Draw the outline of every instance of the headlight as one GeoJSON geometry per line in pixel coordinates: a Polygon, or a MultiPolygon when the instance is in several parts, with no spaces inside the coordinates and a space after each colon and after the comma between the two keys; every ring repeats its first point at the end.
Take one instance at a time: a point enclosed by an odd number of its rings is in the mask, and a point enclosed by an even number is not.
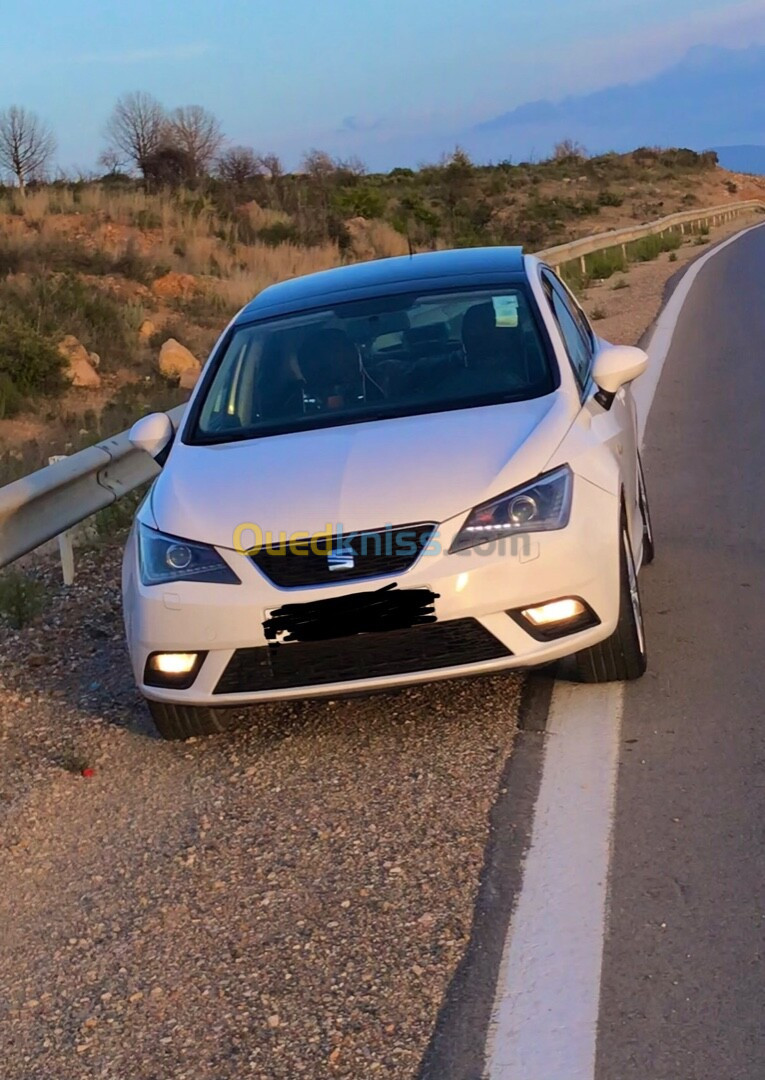
{"type": "Polygon", "coordinates": [[[240,580],[218,553],[210,546],[165,535],[138,523],[138,536],[139,561],[141,582],[145,585],[154,585],[184,580],[222,584],[241,584],[240,580]]]}
{"type": "Polygon", "coordinates": [[[515,534],[563,529],[568,523],[570,514],[573,477],[570,468],[566,465],[536,479],[472,510],[451,545],[450,553],[515,534]]]}

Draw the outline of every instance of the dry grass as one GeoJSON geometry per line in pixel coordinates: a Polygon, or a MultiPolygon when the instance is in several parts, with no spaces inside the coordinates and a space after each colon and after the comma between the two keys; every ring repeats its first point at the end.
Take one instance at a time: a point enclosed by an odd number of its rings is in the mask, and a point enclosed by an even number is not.
{"type": "MultiPolygon", "coordinates": [[[[89,252],[103,251],[115,260],[139,256],[154,265],[156,276],[169,270],[210,279],[209,289],[232,305],[279,280],[337,265],[342,261],[338,245],[330,242],[307,247],[291,242],[269,245],[262,242],[242,243],[236,222],[221,218],[207,200],[168,194],[148,195],[140,191],[110,191],[94,185],[75,192],[65,188],[35,191],[22,200],[16,191],[0,197],[0,216],[5,210],[2,244],[11,266],[15,262],[32,263],[36,252],[42,262],[51,245],[74,241],[89,252]]],[[[366,223],[370,250],[366,258],[405,252],[407,242],[384,222],[366,223]]],[[[253,232],[291,220],[286,214],[263,208],[252,202],[241,209],[253,232]]]]}
{"type": "Polygon", "coordinates": [[[341,257],[336,245],[328,244],[307,249],[294,244],[286,243],[274,247],[263,244],[238,245],[232,253],[223,257],[219,276],[208,283],[208,291],[222,299],[230,310],[238,309],[264,288],[275,282],[340,265],[341,257]]]}

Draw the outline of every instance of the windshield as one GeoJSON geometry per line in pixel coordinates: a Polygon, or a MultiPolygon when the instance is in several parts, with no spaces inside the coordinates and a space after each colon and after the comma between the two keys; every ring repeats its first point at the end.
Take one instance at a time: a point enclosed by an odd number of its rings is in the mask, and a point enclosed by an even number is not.
{"type": "Polygon", "coordinates": [[[555,385],[536,323],[522,288],[505,287],[489,290],[386,297],[342,304],[327,309],[240,326],[234,331],[197,413],[192,442],[219,442],[429,412],[528,399],[551,392],[555,385]]]}

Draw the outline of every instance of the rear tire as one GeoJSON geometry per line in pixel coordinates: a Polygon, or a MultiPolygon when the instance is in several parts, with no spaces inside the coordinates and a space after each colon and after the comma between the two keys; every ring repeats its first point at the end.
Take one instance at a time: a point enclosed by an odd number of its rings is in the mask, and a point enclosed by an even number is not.
{"type": "Polygon", "coordinates": [[[650,511],[646,489],[641,456],[638,454],[638,479],[639,487],[638,496],[643,525],[643,546],[642,565],[647,565],[653,562],[655,557],[655,543],[650,511]]]}
{"type": "Polygon", "coordinates": [[[204,707],[178,705],[146,699],[146,703],[154,723],[162,738],[169,740],[183,740],[200,736],[207,736],[227,731],[229,727],[226,715],[220,710],[204,707]]]}
{"type": "Polygon", "coordinates": [[[620,603],[618,623],[613,634],[603,642],[574,654],[574,676],[579,682],[593,683],[633,680],[642,676],[646,670],[647,658],[642,614],[636,569],[625,517],[622,515],[620,534],[620,603]]]}

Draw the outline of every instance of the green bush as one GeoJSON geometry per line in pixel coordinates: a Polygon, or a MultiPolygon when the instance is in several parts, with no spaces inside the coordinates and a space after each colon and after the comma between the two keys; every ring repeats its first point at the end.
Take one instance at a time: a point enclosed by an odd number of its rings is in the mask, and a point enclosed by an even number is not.
{"type": "Polygon", "coordinates": [[[382,218],[385,208],[385,201],[380,191],[375,188],[366,185],[340,190],[335,199],[335,208],[344,215],[353,217],[360,216],[370,219],[382,218]]]}
{"type": "Polygon", "coordinates": [[[628,260],[642,262],[651,261],[663,252],[675,250],[681,246],[682,236],[677,232],[668,232],[663,235],[649,235],[627,245],[628,260]]]}
{"type": "Polygon", "coordinates": [[[601,207],[620,207],[623,203],[623,197],[609,190],[603,190],[599,192],[597,199],[598,203],[601,207]]]}
{"type": "Polygon", "coordinates": [[[0,575],[0,615],[15,629],[21,629],[27,625],[44,609],[44,587],[40,582],[17,571],[10,571],[0,575]]]}
{"type": "Polygon", "coordinates": [[[589,279],[594,280],[608,279],[613,273],[626,270],[626,263],[620,247],[613,247],[586,257],[587,275],[589,279]]]}
{"type": "MultiPolygon", "coordinates": [[[[0,374],[6,375],[6,401],[9,394],[8,385],[12,382],[15,393],[19,395],[56,393],[63,388],[63,360],[56,347],[47,337],[31,326],[9,313],[0,313],[0,374]]],[[[10,393],[11,404],[14,398],[10,393]]]]}
{"type": "Polygon", "coordinates": [[[0,372],[0,419],[8,419],[18,414],[24,406],[24,397],[21,393],[11,377],[7,372],[0,372]]]}
{"type": "Polygon", "coordinates": [[[257,239],[270,246],[276,247],[283,243],[299,243],[298,229],[294,222],[278,221],[258,229],[256,235],[257,239]]]}
{"type": "MultiPolygon", "coordinates": [[[[70,334],[78,338],[86,347],[102,356],[106,363],[131,361],[138,346],[128,324],[133,312],[125,312],[122,305],[106,293],[101,292],[71,274],[59,276],[38,276],[25,283],[6,282],[0,286],[0,323],[8,318],[20,325],[26,325],[28,333],[55,343],[70,334]]],[[[23,386],[11,369],[11,373],[21,390],[23,386]]]]}

